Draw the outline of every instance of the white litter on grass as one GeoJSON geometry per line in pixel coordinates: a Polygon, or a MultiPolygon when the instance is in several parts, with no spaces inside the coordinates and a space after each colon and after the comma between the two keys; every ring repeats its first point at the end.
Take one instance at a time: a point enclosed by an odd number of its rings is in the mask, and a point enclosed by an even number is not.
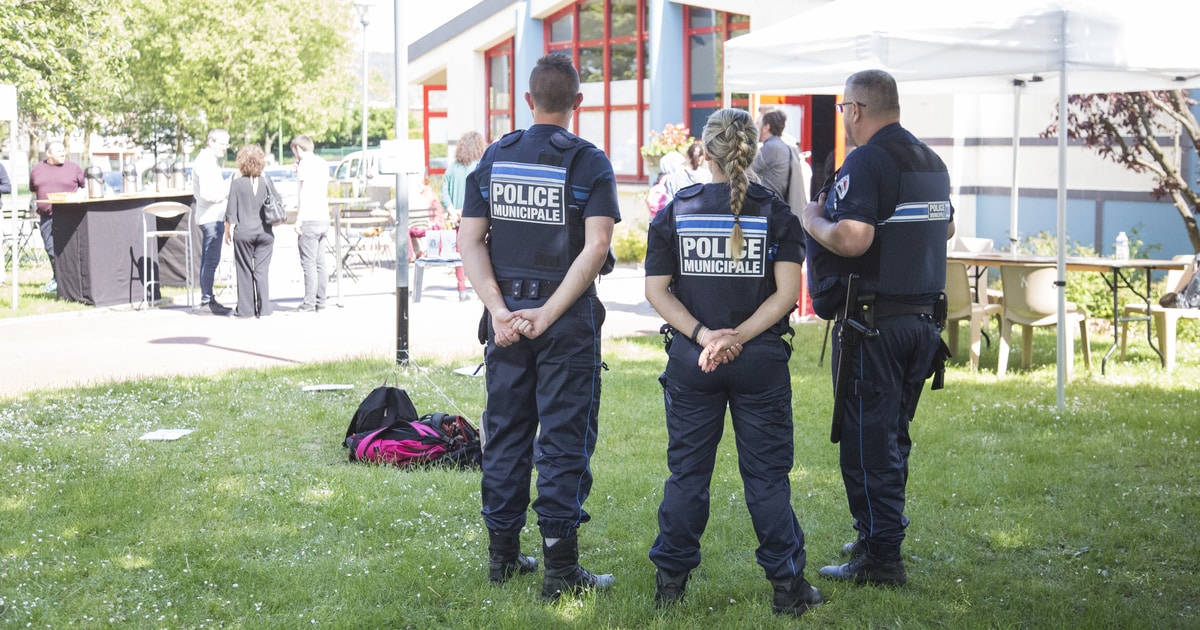
{"type": "Polygon", "coordinates": [[[485,370],[484,364],[481,363],[475,366],[464,366],[453,370],[454,373],[471,377],[479,377],[484,376],[485,370]]]}
{"type": "Polygon", "coordinates": [[[140,437],[141,440],[152,441],[171,441],[176,440],[194,431],[191,429],[160,429],[145,434],[140,437]]]}
{"type": "Polygon", "coordinates": [[[306,385],[302,387],[302,391],[306,392],[317,391],[323,391],[346,390],[353,389],[354,386],[349,384],[315,384],[313,385],[306,385]]]}

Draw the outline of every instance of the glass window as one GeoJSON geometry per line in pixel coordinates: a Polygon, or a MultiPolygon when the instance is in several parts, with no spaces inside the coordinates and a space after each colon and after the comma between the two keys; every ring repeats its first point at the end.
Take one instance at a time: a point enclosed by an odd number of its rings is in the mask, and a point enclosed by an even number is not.
{"type": "Polygon", "coordinates": [[[649,92],[646,71],[648,64],[648,37],[645,31],[648,0],[577,0],[545,21],[549,42],[546,51],[573,57],[580,74],[583,101],[574,121],[579,128],[576,133],[594,143],[613,159],[616,174],[627,179],[644,177],[638,148],[645,143],[648,106],[645,100],[649,92]],[[578,33],[570,32],[571,19],[576,19],[578,33]]]}
{"type": "Polygon", "coordinates": [[[605,115],[603,111],[583,111],[578,115],[579,127],[575,133],[599,147],[606,147],[605,126],[605,115]]]}
{"type": "Polygon", "coordinates": [[[640,146],[637,140],[638,120],[637,112],[633,110],[620,110],[612,112],[610,119],[610,135],[612,141],[610,145],[609,156],[613,165],[614,173],[631,173],[636,172],[641,161],[640,146]]]}
{"type": "Polygon", "coordinates": [[[579,65],[578,69],[581,83],[604,82],[604,49],[600,46],[584,47],[579,50],[579,65]]]}
{"type": "Polygon", "coordinates": [[[513,130],[513,123],[508,114],[497,114],[490,117],[489,126],[490,139],[494,140],[499,138],[513,130]]]}
{"type": "Polygon", "coordinates": [[[690,97],[694,100],[714,100],[722,98],[721,90],[718,84],[718,75],[721,69],[719,63],[719,49],[715,33],[695,34],[688,38],[690,51],[690,97]]]}
{"type": "MultiPolygon", "coordinates": [[[[688,7],[686,20],[688,25],[685,34],[687,41],[686,51],[688,71],[685,77],[686,92],[688,96],[687,109],[687,119],[694,136],[702,133],[703,125],[708,116],[723,104],[723,74],[724,60],[723,43],[732,37],[749,32],[749,18],[745,15],[688,7]]],[[[745,109],[749,107],[748,94],[731,94],[731,106],[745,109]]]]}
{"type": "Polygon", "coordinates": [[[691,8],[689,12],[689,28],[713,28],[717,23],[718,11],[695,8],[691,8]]]}
{"type": "Polygon", "coordinates": [[[513,130],[514,98],[512,93],[513,57],[512,52],[513,40],[510,39],[485,52],[487,67],[487,109],[486,116],[489,134],[486,140],[493,141],[513,130]]]}
{"type": "Polygon", "coordinates": [[[550,22],[550,41],[555,43],[562,42],[569,42],[573,39],[574,31],[574,18],[573,14],[569,13],[562,17],[550,22]]]}
{"type": "Polygon", "coordinates": [[[638,0],[611,0],[611,38],[633,37],[637,35],[638,0]]]}
{"type": "Polygon", "coordinates": [[[448,111],[446,91],[442,90],[429,91],[426,106],[427,111],[444,113],[448,111]]]}
{"type": "Polygon", "coordinates": [[[506,55],[491,57],[489,73],[490,95],[489,104],[492,109],[507,109],[510,105],[511,90],[508,84],[509,78],[508,66],[510,58],[506,55]]]}
{"type": "Polygon", "coordinates": [[[579,17],[580,25],[579,41],[600,40],[604,38],[604,0],[582,0],[579,5],[579,17]]]}
{"type": "Polygon", "coordinates": [[[611,44],[610,49],[610,67],[613,80],[636,80],[638,74],[637,57],[638,44],[634,42],[619,44],[611,44]]]}

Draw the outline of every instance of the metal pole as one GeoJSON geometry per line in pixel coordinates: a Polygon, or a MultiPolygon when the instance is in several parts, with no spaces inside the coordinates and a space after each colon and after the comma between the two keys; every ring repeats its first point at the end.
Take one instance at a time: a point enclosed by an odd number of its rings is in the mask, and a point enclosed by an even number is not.
{"type": "Polygon", "coordinates": [[[1009,252],[1015,255],[1018,251],[1019,244],[1018,229],[1018,195],[1019,191],[1018,184],[1018,178],[1020,147],[1020,103],[1022,90],[1025,84],[1023,80],[1018,79],[1013,81],[1014,88],[1013,109],[1012,176],[1010,207],[1009,252]]]}
{"type": "Polygon", "coordinates": [[[1068,352],[1073,352],[1073,347],[1066,347],[1066,334],[1065,261],[1067,240],[1066,229],[1067,146],[1068,124],[1067,100],[1068,95],[1066,51],[1067,12],[1062,13],[1061,37],[1059,41],[1061,59],[1060,63],[1059,96],[1058,159],[1057,224],[1058,249],[1057,254],[1057,306],[1057,408],[1061,413],[1065,408],[1065,359],[1068,352]]]}
{"type": "Polygon", "coordinates": [[[407,71],[408,59],[406,38],[402,35],[402,0],[394,0],[394,25],[395,107],[394,116],[395,136],[401,149],[396,176],[396,247],[396,306],[397,310],[396,329],[396,362],[400,365],[407,365],[410,359],[409,346],[409,271],[408,262],[409,240],[409,215],[407,178],[408,166],[405,162],[408,133],[408,92],[407,71]]]}
{"type": "Polygon", "coordinates": [[[361,181],[360,196],[365,195],[367,182],[368,164],[367,152],[368,148],[368,74],[367,27],[370,21],[369,14],[369,5],[365,5],[359,14],[363,28],[362,73],[362,122],[361,126],[362,154],[359,170],[361,181]]]}

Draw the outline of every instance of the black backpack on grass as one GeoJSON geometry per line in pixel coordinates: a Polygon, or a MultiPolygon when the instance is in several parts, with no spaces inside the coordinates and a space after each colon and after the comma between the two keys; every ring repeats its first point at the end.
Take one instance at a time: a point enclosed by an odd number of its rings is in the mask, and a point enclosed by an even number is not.
{"type": "Polygon", "coordinates": [[[400,420],[415,422],[419,420],[419,414],[405,390],[385,384],[372,390],[360,404],[352,418],[346,433],[347,437],[389,426],[400,420]]]}

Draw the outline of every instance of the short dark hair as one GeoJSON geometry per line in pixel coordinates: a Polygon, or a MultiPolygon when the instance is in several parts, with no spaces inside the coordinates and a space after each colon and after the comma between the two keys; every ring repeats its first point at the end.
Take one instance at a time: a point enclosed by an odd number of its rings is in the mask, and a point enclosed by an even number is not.
{"type": "Polygon", "coordinates": [[[579,90],[579,75],[570,58],[563,54],[551,53],[539,59],[529,78],[529,91],[536,106],[545,112],[563,113],[572,111],[575,105],[575,100],[579,90]]]}
{"type": "Polygon", "coordinates": [[[872,69],[858,72],[850,76],[846,82],[846,88],[853,89],[855,99],[864,103],[870,113],[899,112],[900,107],[896,82],[892,75],[882,70],[872,69]]]}
{"type": "Polygon", "coordinates": [[[783,133],[786,125],[786,114],[780,110],[773,110],[766,113],[762,117],[762,124],[769,128],[772,135],[779,136],[783,133]]]}

